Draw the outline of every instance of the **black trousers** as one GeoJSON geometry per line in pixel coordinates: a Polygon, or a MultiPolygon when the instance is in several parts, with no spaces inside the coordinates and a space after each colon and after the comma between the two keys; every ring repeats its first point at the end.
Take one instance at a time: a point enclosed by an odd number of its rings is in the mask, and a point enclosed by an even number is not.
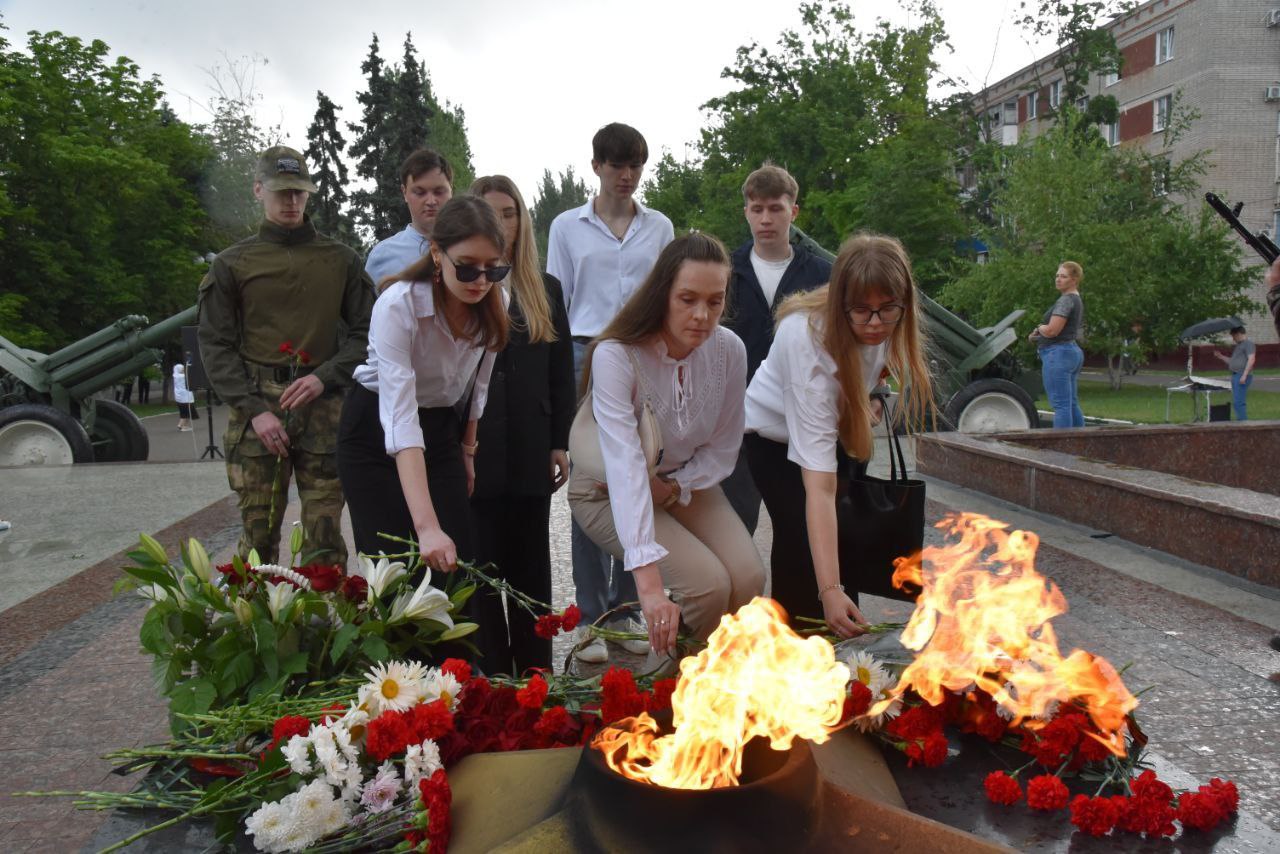
{"type": "MultiPolygon", "coordinates": [[[[744,435],[744,446],[752,477],[761,494],[773,526],[773,539],[770,557],[771,596],[782,605],[792,617],[801,616],[823,618],[823,609],[818,597],[818,590],[807,528],[805,491],[801,467],[787,458],[788,446],[753,433],[744,435]]],[[[857,591],[849,586],[846,592],[855,603],[859,601],[857,591]]]]}
{"type": "MultiPolygon", "coordinates": [[[[552,598],[549,538],[551,496],[500,496],[472,500],[471,504],[476,527],[477,563],[493,563],[497,568],[496,574],[510,583],[518,590],[540,602],[550,603],[552,598]]],[[[501,597],[491,590],[481,588],[473,597],[474,615],[481,626],[476,636],[481,653],[480,665],[487,672],[520,675],[530,668],[552,668],[552,642],[534,635],[535,618],[515,603],[508,601],[505,618],[501,597]]]]}
{"type": "MultiPolygon", "coordinates": [[[[339,425],[337,455],[339,476],[350,513],[357,551],[370,555],[405,551],[405,546],[380,537],[379,533],[418,539],[398,475],[395,459],[386,453],[384,433],[379,417],[378,395],[357,383],[346,396],[339,425]]],[[[474,535],[467,491],[467,481],[460,445],[460,427],[453,407],[419,409],[418,414],[425,440],[425,459],[430,497],[442,529],[454,542],[459,560],[473,561],[475,557],[474,535]]]]}

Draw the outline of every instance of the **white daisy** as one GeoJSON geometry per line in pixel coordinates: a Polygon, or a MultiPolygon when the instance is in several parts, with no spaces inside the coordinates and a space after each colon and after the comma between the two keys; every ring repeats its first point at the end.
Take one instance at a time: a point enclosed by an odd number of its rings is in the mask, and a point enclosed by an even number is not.
{"type": "Polygon", "coordinates": [[[424,687],[423,702],[431,702],[437,699],[444,699],[446,707],[452,710],[454,702],[461,690],[461,684],[456,677],[437,668],[432,668],[424,681],[424,687]]]}
{"type": "Polygon", "coordinates": [[[410,791],[416,787],[421,779],[429,777],[436,771],[443,768],[438,746],[434,740],[426,739],[419,745],[412,745],[407,748],[405,759],[405,782],[410,791]]]}
{"type": "Polygon", "coordinates": [[[369,691],[366,697],[370,716],[375,717],[385,710],[407,711],[423,699],[425,667],[421,663],[392,661],[380,664],[367,673],[369,691]]]}

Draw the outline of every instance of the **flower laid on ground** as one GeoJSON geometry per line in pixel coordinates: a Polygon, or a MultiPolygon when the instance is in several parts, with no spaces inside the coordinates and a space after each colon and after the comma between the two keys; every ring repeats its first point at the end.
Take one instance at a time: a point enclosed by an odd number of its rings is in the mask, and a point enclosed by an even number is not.
{"type": "Polygon", "coordinates": [[[366,698],[369,706],[368,712],[374,716],[386,709],[404,711],[416,705],[423,699],[426,668],[417,662],[405,662],[393,661],[381,664],[370,670],[367,675],[369,682],[366,698]]]}

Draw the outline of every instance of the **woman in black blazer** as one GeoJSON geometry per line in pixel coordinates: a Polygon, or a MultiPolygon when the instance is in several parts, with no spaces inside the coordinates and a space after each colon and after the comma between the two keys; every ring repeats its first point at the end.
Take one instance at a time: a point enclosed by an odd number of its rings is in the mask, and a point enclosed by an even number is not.
{"type": "MultiPolygon", "coordinates": [[[[501,577],[526,594],[542,602],[551,602],[551,575],[549,533],[551,495],[566,482],[569,470],[566,448],[575,406],[572,341],[560,285],[557,279],[541,272],[531,219],[520,192],[509,178],[500,175],[478,178],[469,191],[487,200],[496,210],[506,233],[511,272],[504,283],[509,292],[511,329],[507,347],[497,355],[483,417],[479,423],[472,505],[479,563],[495,563],[501,577]]],[[[531,667],[551,668],[551,641],[534,635],[534,618],[512,603],[505,616],[500,596],[484,588],[476,593],[473,613],[480,626],[475,638],[482,654],[480,665],[485,672],[519,674],[531,667]]]]}

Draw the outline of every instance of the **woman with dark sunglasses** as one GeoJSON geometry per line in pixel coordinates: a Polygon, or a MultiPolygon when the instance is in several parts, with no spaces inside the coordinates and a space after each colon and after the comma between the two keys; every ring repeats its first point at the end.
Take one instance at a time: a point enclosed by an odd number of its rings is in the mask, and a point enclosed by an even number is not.
{"type": "Polygon", "coordinates": [[[508,275],[503,228],[492,207],[481,198],[466,196],[452,199],[438,212],[428,255],[384,283],[372,314],[367,361],[353,372],[354,386],[346,398],[338,431],[337,464],[352,523],[357,551],[369,555],[403,549],[380,533],[415,539],[430,569],[451,572],[459,559],[474,559],[474,538],[468,498],[474,483],[477,421],[484,410],[495,354],[507,345],[508,317],[502,289],[494,285],[508,275]]]}

